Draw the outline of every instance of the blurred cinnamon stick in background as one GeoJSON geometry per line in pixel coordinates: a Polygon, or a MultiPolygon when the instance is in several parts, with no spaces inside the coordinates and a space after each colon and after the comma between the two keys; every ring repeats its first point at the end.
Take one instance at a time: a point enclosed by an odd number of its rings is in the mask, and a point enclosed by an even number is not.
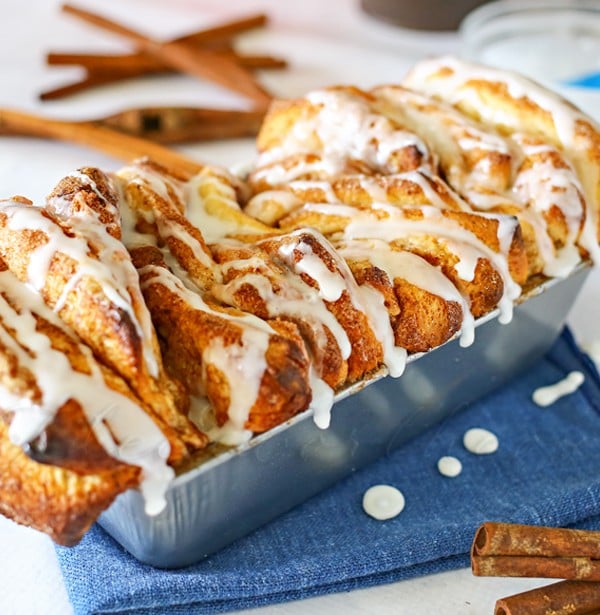
{"type": "MultiPolygon", "coordinates": [[[[144,53],[139,53],[119,55],[109,55],[78,53],[68,53],[50,52],[47,56],[47,63],[54,66],[75,65],[80,65],[90,71],[126,73],[131,76],[153,73],[174,72],[173,68],[156,59],[144,53]]],[[[280,69],[287,67],[287,62],[280,58],[268,55],[248,54],[241,54],[230,48],[216,50],[221,55],[231,58],[244,67],[254,69],[280,69]]]]}
{"type": "Polygon", "coordinates": [[[136,53],[121,55],[106,55],[78,53],[48,53],[48,63],[52,65],[79,64],[86,70],[86,76],[83,80],[44,92],[39,96],[44,100],[55,99],[97,86],[143,75],[180,71],[201,78],[213,81],[252,100],[255,106],[264,109],[269,102],[271,97],[252,75],[251,70],[262,68],[284,68],[286,64],[285,60],[267,55],[240,54],[231,47],[231,39],[235,35],[266,24],[267,16],[262,13],[235,20],[164,42],[155,41],[141,33],[104,17],[66,3],[62,8],[67,13],[106,30],[129,39],[137,49],[136,53]]]}
{"type": "MultiPolygon", "coordinates": [[[[76,53],[50,52],[47,57],[47,64],[54,66],[78,65],[85,69],[86,75],[82,80],[45,91],[40,94],[40,100],[54,100],[99,86],[150,75],[171,74],[177,71],[159,60],[144,53],[139,53],[120,55],[107,55],[76,53]]],[[[269,55],[247,54],[240,54],[232,49],[225,49],[215,52],[231,59],[244,68],[252,70],[263,69],[282,69],[287,67],[287,62],[281,58],[269,55]]]]}

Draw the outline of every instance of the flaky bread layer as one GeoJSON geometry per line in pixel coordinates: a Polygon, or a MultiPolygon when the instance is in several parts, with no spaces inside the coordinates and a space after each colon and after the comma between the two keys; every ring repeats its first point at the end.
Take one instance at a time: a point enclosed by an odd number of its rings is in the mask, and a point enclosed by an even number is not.
{"type": "Polygon", "coordinates": [[[597,247],[600,228],[600,129],[592,120],[563,98],[528,79],[512,72],[485,67],[451,58],[438,58],[420,63],[411,70],[404,81],[405,85],[452,104],[470,117],[507,135],[520,132],[537,137],[563,151],[576,169],[589,205],[589,217],[586,244],[596,261],[600,258],[597,247]]]}
{"type": "MultiPolygon", "coordinates": [[[[244,340],[244,313],[206,302],[198,295],[191,294],[167,269],[160,253],[154,248],[148,247],[132,251],[135,264],[139,269],[144,297],[153,317],[162,344],[166,363],[176,376],[184,382],[194,394],[205,394],[210,401],[219,426],[227,423],[235,383],[231,379],[233,374],[224,372],[218,361],[212,363],[209,358],[214,345],[218,346],[217,355],[221,356],[221,348],[238,349],[240,359],[248,347],[244,340]]],[[[270,428],[308,407],[311,396],[308,380],[308,358],[297,329],[290,323],[276,323],[277,330],[264,331],[267,324],[258,328],[256,324],[248,323],[249,331],[266,345],[264,356],[265,365],[258,384],[256,399],[249,408],[245,428],[258,433],[270,428]]]]}
{"type": "Polygon", "coordinates": [[[211,246],[213,255],[223,273],[222,283],[212,287],[212,294],[222,303],[255,315],[264,320],[276,319],[291,322],[297,327],[309,351],[314,366],[319,376],[334,390],[341,388],[346,382],[348,375],[348,364],[333,333],[326,323],[327,315],[320,313],[314,316],[298,306],[308,301],[320,304],[320,310],[327,310],[326,304],[320,302],[313,288],[307,285],[278,258],[271,256],[263,244],[255,245],[238,245],[216,244],[211,246]]]}
{"type": "Polygon", "coordinates": [[[55,542],[67,546],[76,544],[102,511],[106,509],[120,493],[137,485],[139,478],[139,469],[131,466],[122,466],[114,470],[95,473],[76,473],[66,469],[38,463],[27,456],[21,447],[15,445],[9,440],[6,425],[0,420],[0,494],[0,513],[21,524],[36,528],[48,534],[55,542]]]}

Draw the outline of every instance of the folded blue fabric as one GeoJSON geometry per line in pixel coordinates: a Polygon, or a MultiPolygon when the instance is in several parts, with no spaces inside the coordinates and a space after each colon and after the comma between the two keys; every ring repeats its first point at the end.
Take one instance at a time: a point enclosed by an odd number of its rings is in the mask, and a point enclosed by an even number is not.
{"type": "Polygon", "coordinates": [[[600,528],[600,379],[591,361],[578,350],[569,332],[565,331],[546,358],[513,383],[418,437],[406,446],[210,558],[186,569],[163,571],[137,562],[101,529],[95,526],[77,547],[57,549],[68,592],[77,614],[126,612],[140,614],[216,613],[379,584],[468,565],[468,551],[477,525],[488,519],[543,525],[600,528]],[[397,486],[406,496],[406,508],[397,518],[383,522],[368,517],[361,508],[363,492],[378,482],[397,486]],[[534,389],[557,381],[573,370],[583,371],[586,380],[579,390],[543,410],[530,400],[534,389]],[[466,451],[462,444],[463,433],[473,426],[491,430],[499,437],[500,447],[495,454],[477,456],[466,451]],[[436,467],[439,457],[452,454],[463,462],[463,473],[452,479],[441,476],[436,467]]]}

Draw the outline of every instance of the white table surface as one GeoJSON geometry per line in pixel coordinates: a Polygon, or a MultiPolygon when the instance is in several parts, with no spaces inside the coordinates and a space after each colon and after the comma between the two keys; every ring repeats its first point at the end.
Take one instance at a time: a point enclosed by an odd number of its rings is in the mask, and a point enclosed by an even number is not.
{"type": "MultiPolygon", "coordinates": [[[[283,55],[293,63],[288,71],[266,75],[264,81],[277,95],[288,96],[333,83],[353,83],[363,87],[398,80],[415,61],[424,56],[460,52],[460,38],[454,33],[421,33],[398,29],[379,22],[361,13],[356,2],[349,0],[258,1],[186,0],[121,0],[117,3],[87,0],[81,5],[117,17],[158,37],[175,35],[232,17],[266,10],[272,18],[269,29],[247,35],[240,43],[246,48],[283,55]]],[[[59,12],[59,0],[3,0],[0,27],[0,105],[21,108],[70,119],[100,116],[130,106],[158,104],[243,106],[245,102],[218,87],[200,84],[185,77],[158,78],[116,85],[58,102],[38,103],[37,93],[77,77],[78,69],[45,67],[43,54],[49,50],[73,50],[126,51],[119,40],[75,21],[59,12]]],[[[467,569],[361,590],[253,610],[258,615],[305,615],[309,613],[450,614],[492,613],[495,599],[530,588],[541,581],[473,578],[467,569]]],[[[72,612],[50,540],[35,531],[18,526],[0,516],[0,614],[68,614],[72,612]]],[[[78,166],[91,163],[109,170],[118,168],[118,161],[75,146],[34,140],[1,138],[0,143],[0,198],[20,194],[36,199],[42,198],[58,179],[78,166]]],[[[600,336],[600,326],[594,312],[600,304],[600,272],[594,270],[568,319],[578,338],[587,342],[600,336]]],[[[188,146],[181,148],[190,155],[216,163],[235,164],[251,156],[254,148],[249,140],[217,144],[188,146]]]]}

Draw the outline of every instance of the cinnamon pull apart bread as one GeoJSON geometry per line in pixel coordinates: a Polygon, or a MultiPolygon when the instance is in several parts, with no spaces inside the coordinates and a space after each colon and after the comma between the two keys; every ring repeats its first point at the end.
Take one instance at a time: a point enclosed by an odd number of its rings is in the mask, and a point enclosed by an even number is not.
{"type": "Polygon", "coordinates": [[[121,491],[140,488],[150,514],[161,511],[171,478],[224,447],[237,446],[309,409],[318,427],[327,428],[336,393],[382,375],[401,376],[409,354],[426,352],[456,337],[462,347],[473,343],[476,319],[497,309],[500,322],[510,321],[514,304],[546,278],[567,276],[584,260],[600,261],[598,242],[600,182],[600,133],[595,123],[558,96],[519,76],[446,58],[419,63],[401,84],[380,86],[366,92],[352,86],[338,86],[272,104],[257,139],[258,154],[244,177],[208,164],[194,178],[141,159],[113,174],[85,167],[62,179],[41,206],[19,197],[0,202],[0,513],[44,531],[63,544],[73,544],[121,491]]]}

